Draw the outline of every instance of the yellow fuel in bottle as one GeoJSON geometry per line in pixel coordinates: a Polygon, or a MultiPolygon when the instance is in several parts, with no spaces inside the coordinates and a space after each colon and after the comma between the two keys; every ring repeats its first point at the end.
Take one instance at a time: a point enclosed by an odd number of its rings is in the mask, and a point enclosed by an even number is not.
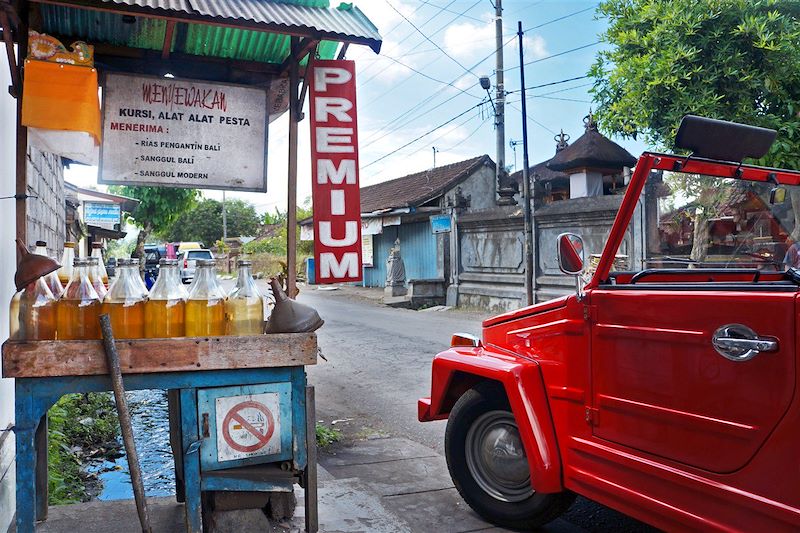
{"type": "Polygon", "coordinates": [[[101,309],[101,302],[89,278],[89,264],[87,260],[81,259],[74,259],[72,277],[57,304],[57,336],[59,340],[94,339],[101,339],[99,316],[101,309]]]}
{"type": "Polygon", "coordinates": [[[144,337],[144,325],[145,301],[137,301],[139,302],[127,303],[123,302],[115,303],[104,303],[102,312],[108,314],[111,322],[114,337],[118,339],[136,339],[144,337]]]}
{"type": "Polygon", "coordinates": [[[204,336],[220,336],[225,335],[226,331],[225,316],[225,303],[222,298],[214,300],[187,300],[185,314],[186,315],[185,326],[187,337],[204,336]]]}
{"type": "Polygon", "coordinates": [[[184,300],[148,300],[145,304],[145,338],[158,338],[181,337],[186,335],[185,321],[186,303],[184,300]]]}

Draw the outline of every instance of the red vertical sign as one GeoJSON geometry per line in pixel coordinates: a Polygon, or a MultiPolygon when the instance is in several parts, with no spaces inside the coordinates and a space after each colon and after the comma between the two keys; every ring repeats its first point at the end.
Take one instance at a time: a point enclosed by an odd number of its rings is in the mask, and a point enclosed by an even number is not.
{"type": "Polygon", "coordinates": [[[345,60],[319,60],[314,62],[310,86],[310,115],[312,171],[312,190],[314,221],[314,245],[316,281],[321,284],[341,282],[358,281],[362,280],[361,215],[359,185],[355,69],[354,62],[345,60]]]}

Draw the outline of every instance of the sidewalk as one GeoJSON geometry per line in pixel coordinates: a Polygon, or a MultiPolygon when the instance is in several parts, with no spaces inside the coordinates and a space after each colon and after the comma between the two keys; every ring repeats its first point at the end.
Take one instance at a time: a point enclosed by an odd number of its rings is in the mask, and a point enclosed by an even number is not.
{"type": "MultiPolygon", "coordinates": [[[[327,533],[460,533],[473,532],[492,533],[506,531],[482,520],[463,502],[451,482],[444,458],[431,449],[404,438],[382,438],[368,440],[320,454],[319,482],[319,503],[320,531],[327,533]]],[[[111,502],[94,502],[50,508],[48,520],[36,526],[39,533],[97,533],[139,531],[139,526],[133,500],[119,500],[111,502]]],[[[183,507],[171,498],[148,499],[154,531],[161,533],[182,533],[183,529],[183,507]]],[[[304,530],[302,490],[295,490],[298,499],[296,515],[289,523],[272,524],[273,533],[298,533],[304,530]]],[[[556,532],[576,532],[576,527],[560,519],[541,531],[556,532]]],[[[250,533],[245,529],[238,529],[236,533],[250,533]]]]}

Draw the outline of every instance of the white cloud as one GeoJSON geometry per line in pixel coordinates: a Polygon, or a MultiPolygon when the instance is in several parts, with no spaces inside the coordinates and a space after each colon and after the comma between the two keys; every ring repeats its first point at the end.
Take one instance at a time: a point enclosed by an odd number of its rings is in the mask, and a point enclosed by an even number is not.
{"type": "Polygon", "coordinates": [[[546,40],[539,34],[531,36],[525,36],[523,39],[523,54],[526,60],[528,61],[542,58],[550,54],[549,53],[546,47],[546,40]]]}
{"type": "Polygon", "coordinates": [[[465,22],[463,23],[450,25],[445,31],[443,41],[444,48],[451,55],[459,59],[465,59],[472,58],[479,53],[483,53],[485,56],[486,51],[492,49],[491,41],[495,38],[495,26],[492,21],[482,25],[478,23],[465,22]]]}

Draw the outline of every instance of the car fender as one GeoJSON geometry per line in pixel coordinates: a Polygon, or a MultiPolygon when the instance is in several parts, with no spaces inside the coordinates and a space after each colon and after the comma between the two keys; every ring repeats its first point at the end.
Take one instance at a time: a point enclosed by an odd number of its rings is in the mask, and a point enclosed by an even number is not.
{"type": "Polygon", "coordinates": [[[541,493],[563,492],[561,459],[559,454],[555,430],[545,390],[544,380],[538,363],[494,346],[451,348],[437,355],[433,360],[431,397],[419,400],[419,420],[424,421],[445,419],[460,396],[478,383],[488,380],[496,381],[503,386],[519,429],[528,460],[533,486],[541,493]]]}

